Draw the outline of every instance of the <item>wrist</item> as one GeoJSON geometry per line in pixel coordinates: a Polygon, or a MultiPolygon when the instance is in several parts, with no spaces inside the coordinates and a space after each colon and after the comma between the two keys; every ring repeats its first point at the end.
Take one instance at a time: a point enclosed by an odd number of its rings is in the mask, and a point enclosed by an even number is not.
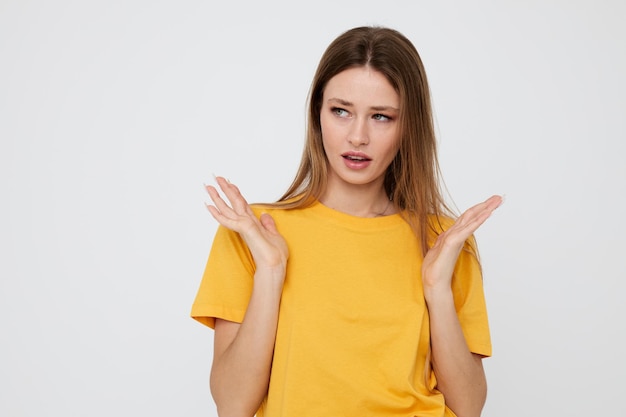
{"type": "Polygon", "coordinates": [[[279,282],[281,286],[284,280],[286,273],[286,264],[282,263],[277,263],[279,264],[267,265],[264,264],[256,266],[255,277],[255,281],[262,277],[266,277],[263,279],[273,282],[279,282]]]}
{"type": "Polygon", "coordinates": [[[454,302],[452,290],[450,287],[432,287],[430,288],[424,288],[424,297],[427,305],[435,304],[450,303],[454,302]]]}

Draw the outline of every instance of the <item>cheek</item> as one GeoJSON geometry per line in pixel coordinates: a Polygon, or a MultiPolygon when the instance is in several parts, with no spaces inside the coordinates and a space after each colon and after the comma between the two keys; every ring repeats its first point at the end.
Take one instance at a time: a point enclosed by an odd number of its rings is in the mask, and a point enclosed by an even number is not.
{"type": "Polygon", "coordinates": [[[396,153],[398,152],[401,146],[402,142],[402,136],[399,127],[397,127],[395,131],[395,135],[394,146],[396,153]]]}
{"type": "Polygon", "coordinates": [[[388,150],[390,154],[392,154],[394,158],[398,152],[399,151],[401,142],[399,136],[395,133],[390,137],[389,142],[389,146],[388,150]]]}
{"type": "Polygon", "coordinates": [[[322,139],[322,141],[325,145],[325,140],[328,130],[329,130],[328,127],[327,120],[326,122],[324,115],[320,116],[320,131],[322,139]]]}
{"type": "Polygon", "coordinates": [[[321,132],[321,145],[324,152],[327,155],[329,151],[329,148],[332,148],[332,144],[329,140],[332,136],[330,132],[330,129],[323,123],[321,123],[320,134],[321,132]]]}
{"type": "Polygon", "coordinates": [[[334,142],[335,144],[338,134],[338,129],[333,124],[333,123],[327,120],[325,121],[323,117],[320,120],[322,142],[326,148],[327,145],[331,147],[334,142]]]}
{"type": "Polygon", "coordinates": [[[395,141],[388,151],[388,166],[390,165],[397,156],[399,152],[400,145],[400,141],[395,141]]]}

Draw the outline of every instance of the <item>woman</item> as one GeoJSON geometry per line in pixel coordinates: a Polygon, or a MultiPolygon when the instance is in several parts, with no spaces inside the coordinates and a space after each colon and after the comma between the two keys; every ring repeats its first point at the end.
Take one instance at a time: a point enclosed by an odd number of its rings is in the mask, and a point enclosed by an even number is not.
{"type": "Polygon", "coordinates": [[[277,204],[250,206],[235,186],[219,176],[216,180],[226,199],[213,186],[206,186],[214,205],[206,205],[219,225],[191,316],[215,329],[211,389],[220,416],[420,416],[479,416],[485,401],[487,387],[481,359],[492,353],[479,264],[472,234],[503,201],[496,195],[470,209],[454,221],[439,188],[436,147],[428,85],[421,59],[410,41],[393,29],[361,26],[345,32],[330,44],[319,64],[310,93],[307,140],[301,164],[293,184],[277,204]]]}

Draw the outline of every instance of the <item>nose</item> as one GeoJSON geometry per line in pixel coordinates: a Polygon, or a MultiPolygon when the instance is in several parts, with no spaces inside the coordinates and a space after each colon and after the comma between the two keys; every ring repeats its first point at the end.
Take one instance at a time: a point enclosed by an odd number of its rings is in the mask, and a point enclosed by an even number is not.
{"type": "Polygon", "coordinates": [[[350,144],[356,148],[369,143],[369,135],[368,128],[366,120],[358,120],[354,120],[348,133],[348,140],[350,144]]]}

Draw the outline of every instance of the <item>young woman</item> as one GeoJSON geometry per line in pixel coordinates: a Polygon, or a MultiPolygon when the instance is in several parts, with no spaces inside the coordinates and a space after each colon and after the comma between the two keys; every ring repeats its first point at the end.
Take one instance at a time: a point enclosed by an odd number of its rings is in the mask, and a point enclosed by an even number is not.
{"type": "Polygon", "coordinates": [[[330,44],[319,64],[310,93],[307,140],[301,164],[293,184],[276,204],[250,206],[235,186],[219,176],[216,180],[224,199],[213,185],[206,188],[214,205],[206,205],[219,224],[191,317],[215,329],[211,389],[220,416],[360,416],[480,416],[485,400],[487,387],[481,359],[492,353],[481,275],[473,233],[503,201],[496,195],[455,218],[444,202],[439,185],[439,172],[428,85],[420,57],[411,42],[394,29],[361,26],[345,32],[330,44]]]}

